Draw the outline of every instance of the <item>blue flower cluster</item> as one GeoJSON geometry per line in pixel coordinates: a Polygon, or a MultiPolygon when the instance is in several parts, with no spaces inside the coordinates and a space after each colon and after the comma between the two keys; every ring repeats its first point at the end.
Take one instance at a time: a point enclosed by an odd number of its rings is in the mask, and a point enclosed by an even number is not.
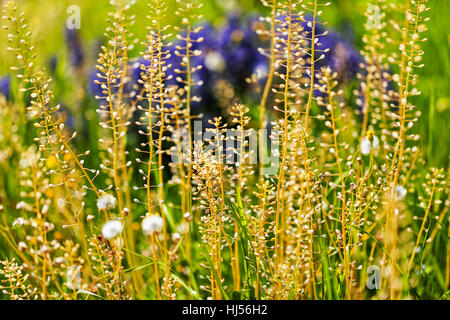
{"type": "Polygon", "coordinates": [[[0,95],[2,95],[7,99],[5,100],[9,100],[10,96],[10,77],[8,76],[2,76],[4,77],[0,77],[0,95]]]}
{"type": "Polygon", "coordinates": [[[66,28],[65,31],[66,41],[69,53],[69,55],[72,66],[79,68],[83,65],[85,56],[79,31],[78,29],[74,29],[66,28]]]}
{"type": "Polygon", "coordinates": [[[360,72],[360,64],[364,62],[361,56],[351,43],[339,34],[333,31],[329,31],[327,35],[323,37],[321,37],[317,44],[321,48],[328,48],[331,50],[327,53],[325,53],[325,58],[319,62],[319,67],[328,66],[338,74],[338,80],[341,82],[347,82],[355,78],[358,72],[360,72]]]}
{"type": "MultiPolygon", "coordinates": [[[[316,70],[318,70],[322,67],[329,66],[333,71],[338,73],[338,80],[341,82],[348,82],[355,78],[358,72],[360,72],[360,64],[364,61],[358,51],[346,37],[333,30],[327,30],[317,19],[314,32],[316,37],[315,50],[316,50],[315,59],[317,59],[323,54],[324,58],[316,62],[316,70]]],[[[299,24],[302,28],[304,35],[307,39],[311,39],[313,26],[313,16],[306,16],[304,20],[296,19],[292,19],[292,24],[299,24]]],[[[280,16],[276,19],[282,23],[286,20],[284,16],[280,16]]]]}
{"type": "MultiPolygon", "coordinates": [[[[261,24],[257,18],[252,16],[248,17],[231,14],[221,28],[217,29],[207,23],[202,24],[203,28],[196,34],[191,36],[195,39],[203,38],[203,42],[194,42],[191,50],[201,50],[201,55],[192,57],[192,65],[202,68],[193,74],[194,80],[202,85],[193,87],[193,94],[201,98],[201,102],[193,104],[192,109],[193,113],[218,114],[222,111],[220,105],[220,99],[229,98],[231,103],[236,99],[243,101],[247,101],[252,98],[251,85],[245,80],[257,73],[261,79],[260,83],[262,85],[269,69],[268,60],[257,49],[267,45],[255,31],[256,25],[261,24]],[[221,91],[227,91],[226,95],[221,91]]],[[[339,81],[346,82],[350,81],[356,77],[363,59],[351,43],[343,36],[336,32],[329,30],[327,36],[320,36],[315,48],[321,51],[329,49],[324,58],[318,62],[317,68],[327,65],[337,72],[339,81]]],[[[132,82],[128,87],[129,92],[142,88],[138,82],[142,71],[140,65],[148,66],[149,62],[141,58],[131,63],[130,69],[132,82]]],[[[171,79],[168,84],[176,84],[176,78],[181,76],[173,71],[180,68],[181,58],[175,54],[175,47],[181,43],[177,40],[172,48],[167,64],[173,66],[167,72],[171,79]]],[[[73,44],[69,46],[73,64],[83,60],[83,55],[75,35],[68,33],[67,39],[73,44]]],[[[93,70],[89,82],[92,95],[101,95],[101,87],[95,83],[97,71],[93,70]]],[[[304,22],[296,21],[304,27],[306,32],[311,32],[311,18],[307,17],[304,22]]],[[[320,24],[316,24],[316,34],[323,34],[327,30],[320,24]]]]}

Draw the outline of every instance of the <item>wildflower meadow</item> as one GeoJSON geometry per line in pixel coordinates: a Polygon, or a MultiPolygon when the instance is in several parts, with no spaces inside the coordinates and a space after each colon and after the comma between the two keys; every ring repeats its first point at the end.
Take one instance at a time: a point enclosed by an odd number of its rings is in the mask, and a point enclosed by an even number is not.
{"type": "Polygon", "coordinates": [[[1,1],[0,44],[0,300],[448,300],[450,296],[449,134],[450,130],[449,1],[443,0],[89,0],[1,1]]]}

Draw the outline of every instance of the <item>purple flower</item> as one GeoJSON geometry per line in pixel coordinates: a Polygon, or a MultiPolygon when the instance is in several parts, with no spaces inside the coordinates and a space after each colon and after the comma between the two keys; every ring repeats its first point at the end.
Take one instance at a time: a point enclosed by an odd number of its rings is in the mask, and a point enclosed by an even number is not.
{"type": "Polygon", "coordinates": [[[261,86],[265,85],[265,84],[269,70],[269,62],[267,57],[261,54],[258,54],[253,64],[253,69],[252,73],[256,75],[260,79],[259,81],[259,85],[261,86]]]}
{"type": "Polygon", "coordinates": [[[142,78],[142,74],[147,72],[143,68],[151,66],[151,62],[143,58],[132,60],[128,67],[131,75],[130,79],[132,80],[127,84],[124,91],[129,94],[131,99],[134,101],[141,92],[143,88],[143,84],[139,83],[142,78]]]}
{"type": "Polygon", "coordinates": [[[211,50],[215,50],[218,49],[217,33],[215,29],[211,24],[207,22],[204,22],[199,24],[203,27],[202,28],[198,33],[190,35],[193,40],[199,40],[200,38],[204,39],[200,42],[193,42],[192,50],[203,50],[206,48],[211,50]]]}
{"type": "MultiPolygon", "coordinates": [[[[220,52],[216,32],[213,26],[207,23],[204,23],[201,30],[197,33],[191,35],[193,40],[204,39],[201,42],[193,41],[191,51],[200,50],[202,54],[191,56],[191,67],[195,67],[200,66],[201,68],[192,74],[192,80],[197,84],[192,87],[192,95],[201,98],[201,102],[192,101],[191,110],[192,114],[198,114],[202,112],[202,106],[207,106],[209,111],[212,107],[217,104],[214,98],[214,85],[219,75],[225,67],[225,62],[224,58],[220,52]]],[[[167,60],[167,64],[172,66],[168,71],[168,76],[172,76],[172,79],[166,82],[170,85],[179,85],[175,78],[181,78],[186,80],[186,73],[174,73],[177,69],[183,71],[186,67],[181,65],[182,58],[175,53],[175,47],[185,47],[185,42],[177,41],[171,49],[171,57],[167,60]]],[[[178,50],[180,54],[185,55],[185,49],[178,50]]],[[[185,33],[181,36],[185,37],[185,33]]]]}
{"type": "Polygon", "coordinates": [[[325,59],[318,64],[321,65],[326,65],[330,66],[332,70],[338,73],[338,80],[341,82],[348,82],[355,78],[357,73],[360,71],[360,64],[364,61],[353,45],[340,35],[335,32],[330,31],[328,35],[319,40],[319,42],[324,49],[328,48],[331,50],[325,54],[325,59]]]}
{"type": "MultiPolygon", "coordinates": [[[[324,66],[330,66],[332,70],[338,73],[338,80],[341,82],[348,82],[355,78],[357,73],[360,71],[360,65],[363,61],[363,60],[356,48],[344,37],[336,32],[328,29],[328,34],[322,35],[327,31],[318,19],[316,20],[315,29],[315,35],[318,39],[315,48],[316,52],[315,57],[317,59],[323,54],[325,58],[316,62],[316,70],[318,70],[324,66]],[[324,51],[328,49],[328,53],[324,51]]],[[[306,38],[308,38],[310,44],[311,40],[313,27],[313,16],[306,16],[303,21],[293,19],[293,23],[300,23],[305,33],[306,38]]],[[[285,17],[283,16],[277,18],[280,21],[285,21],[285,17]]]]}
{"type": "Polygon", "coordinates": [[[74,129],[75,125],[74,119],[72,114],[69,109],[65,105],[61,104],[60,103],[60,107],[55,113],[56,117],[64,122],[65,126],[68,128],[74,129]]]}
{"type": "MultiPolygon", "coordinates": [[[[312,33],[313,21],[314,21],[313,16],[308,15],[310,16],[305,16],[304,19],[306,21],[295,20],[294,18],[294,23],[300,23],[301,25],[307,33],[310,38],[312,33]]],[[[326,30],[323,25],[322,25],[318,19],[316,19],[315,30],[315,35],[319,35],[324,33],[326,30]]]]}
{"type": "Polygon", "coordinates": [[[9,75],[1,77],[0,78],[0,95],[2,95],[7,99],[5,100],[9,100],[10,96],[10,79],[9,75]]]}
{"type": "Polygon", "coordinates": [[[48,61],[49,70],[51,74],[55,74],[58,64],[58,57],[55,55],[53,55],[48,61]]]}
{"type": "Polygon", "coordinates": [[[237,89],[246,87],[246,78],[250,77],[255,67],[255,63],[260,55],[258,48],[259,45],[257,36],[251,27],[251,21],[242,21],[240,17],[234,14],[229,16],[226,26],[218,33],[218,37],[220,52],[226,63],[226,67],[224,74],[231,84],[237,89]]]}
{"type": "Polygon", "coordinates": [[[84,62],[84,52],[80,35],[79,30],[75,29],[65,28],[66,41],[72,66],[76,67],[78,68],[82,66],[84,62]]]}
{"type": "MultiPolygon", "coordinates": [[[[103,91],[107,91],[107,89],[103,89],[101,85],[106,85],[106,80],[101,72],[96,68],[90,73],[89,84],[89,91],[93,97],[95,97],[100,105],[104,105],[107,104],[106,98],[107,94],[103,91]]],[[[111,85],[111,94],[116,95],[119,91],[120,83],[120,79],[117,79],[115,84],[111,85]]],[[[124,95],[125,97],[129,96],[132,91],[134,87],[130,82],[124,87],[124,95]]],[[[135,72],[132,64],[128,70],[131,73],[135,72]]]]}
{"type": "Polygon", "coordinates": [[[103,89],[101,88],[101,84],[97,83],[102,81],[104,80],[99,77],[99,71],[95,68],[94,68],[89,77],[89,91],[93,97],[102,96],[103,96],[103,89]]]}
{"type": "Polygon", "coordinates": [[[203,134],[206,130],[206,129],[210,129],[215,128],[215,126],[209,122],[214,122],[214,118],[218,116],[209,112],[206,113],[202,115],[204,116],[201,119],[196,121],[201,121],[202,130],[203,134]]]}

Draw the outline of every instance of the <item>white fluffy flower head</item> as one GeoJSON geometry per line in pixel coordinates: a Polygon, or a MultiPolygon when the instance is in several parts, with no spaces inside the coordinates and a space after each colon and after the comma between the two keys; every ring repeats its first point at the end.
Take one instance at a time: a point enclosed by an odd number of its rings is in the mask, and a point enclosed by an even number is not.
{"type": "Polygon", "coordinates": [[[99,197],[98,201],[97,202],[97,206],[99,210],[106,210],[114,208],[116,204],[116,199],[113,195],[109,194],[106,193],[99,197]]]}
{"type": "Polygon", "coordinates": [[[145,235],[151,235],[156,232],[161,232],[163,228],[163,220],[160,216],[156,215],[152,215],[144,218],[142,222],[142,228],[145,235]]]}
{"type": "Polygon", "coordinates": [[[407,194],[407,190],[402,186],[401,185],[397,185],[395,190],[396,196],[398,200],[402,200],[407,194]]]}
{"type": "Polygon", "coordinates": [[[376,151],[378,149],[379,145],[379,140],[377,136],[373,136],[372,141],[367,137],[364,138],[361,143],[361,153],[364,155],[370,155],[370,154],[372,150],[376,151]]]}
{"type": "Polygon", "coordinates": [[[17,226],[21,226],[25,224],[25,222],[26,222],[24,218],[20,217],[14,221],[12,225],[13,227],[17,226]]]}
{"type": "Polygon", "coordinates": [[[208,53],[205,58],[205,64],[206,68],[210,70],[219,72],[224,71],[225,67],[226,67],[224,59],[220,53],[213,51],[209,53],[208,53]]]}
{"type": "Polygon", "coordinates": [[[102,229],[102,231],[103,237],[109,240],[114,238],[118,236],[122,231],[123,230],[123,226],[121,222],[117,220],[111,220],[107,222],[106,222],[102,229]]]}

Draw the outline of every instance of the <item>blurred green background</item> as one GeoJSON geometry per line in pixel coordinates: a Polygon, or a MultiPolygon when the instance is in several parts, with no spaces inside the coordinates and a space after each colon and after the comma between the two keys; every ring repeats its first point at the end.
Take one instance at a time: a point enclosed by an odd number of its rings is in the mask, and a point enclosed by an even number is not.
{"type": "MultiPolygon", "coordinates": [[[[422,115],[416,129],[421,135],[420,145],[430,166],[448,167],[449,160],[450,116],[450,107],[449,78],[450,74],[449,53],[450,40],[449,13],[450,0],[434,0],[429,2],[430,10],[428,14],[430,20],[426,36],[429,40],[423,46],[425,68],[421,69],[418,88],[423,93],[414,100],[422,115]]],[[[89,66],[94,66],[98,45],[105,28],[108,12],[111,8],[108,0],[24,0],[19,2],[20,9],[25,12],[33,32],[34,39],[37,44],[38,59],[42,65],[47,66],[50,59],[56,56],[58,60],[58,66],[55,89],[57,97],[67,97],[63,103],[70,104],[71,89],[78,80],[75,74],[70,71],[67,56],[64,33],[65,22],[68,17],[67,8],[71,5],[78,5],[81,9],[81,33],[89,66]]],[[[336,0],[324,11],[323,20],[328,21],[330,27],[352,39],[357,48],[362,48],[363,25],[365,21],[364,14],[370,1],[366,0],[336,0]]],[[[228,13],[235,11],[247,14],[256,14],[267,13],[268,9],[263,7],[259,0],[205,0],[202,12],[207,20],[219,27],[228,13]]],[[[146,16],[148,0],[135,0],[130,12],[136,15],[136,24],[131,28],[137,38],[144,39],[147,23],[146,16]]],[[[7,74],[9,66],[15,65],[15,58],[7,52],[6,31],[1,31],[0,36],[0,76],[7,74]]],[[[175,0],[168,0],[169,6],[168,23],[177,24],[174,8],[176,4],[175,0]]],[[[137,46],[133,54],[139,53],[141,47],[137,46]]],[[[7,1],[0,1],[3,5],[7,1]]]]}

